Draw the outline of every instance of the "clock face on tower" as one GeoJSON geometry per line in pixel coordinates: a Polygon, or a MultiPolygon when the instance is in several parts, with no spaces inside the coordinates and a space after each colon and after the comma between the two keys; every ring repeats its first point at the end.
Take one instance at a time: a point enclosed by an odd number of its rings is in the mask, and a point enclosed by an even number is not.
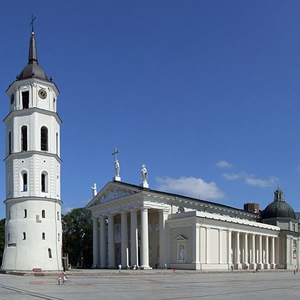
{"type": "Polygon", "coordinates": [[[47,95],[47,91],[44,89],[40,89],[38,93],[39,97],[42,99],[46,99],[47,95]]]}

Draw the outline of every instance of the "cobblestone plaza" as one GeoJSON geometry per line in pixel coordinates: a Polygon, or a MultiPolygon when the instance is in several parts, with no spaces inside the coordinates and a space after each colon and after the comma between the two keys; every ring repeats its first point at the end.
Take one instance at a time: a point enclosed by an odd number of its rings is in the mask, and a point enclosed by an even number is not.
{"type": "Polygon", "coordinates": [[[79,299],[158,299],[164,300],[169,299],[255,299],[299,299],[300,291],[300,274],[295,275],[290,271],[254,272],[246,271],[240,272],[204,273],[192,271],[177,271],[175,275],[171,270],[126,271],[94,270],[72,272],[68,274],[68,280],[66,285],[57,285],[58,274],[47,274],[43,276],[26,275],[22,276],[0,274],[0,299],[46,299],[53,300],[70,299],[74,300],[79,299]]]}

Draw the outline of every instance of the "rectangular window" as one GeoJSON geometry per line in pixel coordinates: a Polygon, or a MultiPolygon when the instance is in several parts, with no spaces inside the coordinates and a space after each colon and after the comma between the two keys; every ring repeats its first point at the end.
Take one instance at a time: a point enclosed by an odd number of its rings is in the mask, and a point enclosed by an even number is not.
{"type": "Polygon", "coordinates": [[[24,209],[24,218],[27,218],[27,209],[24,209]]]}
{"type": "Polygon", "coordinates": [[[23,232],[23,240],[26,240],[26,232],[23,232]]]}
{"type": "Polygon", "coordinates": [[[9,152],[9,156],[11,154],[12,150],[12,139],[11,132],[9,132],[9,137],[8,135],[9,143],[9,150],[8,148],[9,152]]]}
{"type": "Polygon", "coordinates": [[[45,240],[45,233],[43,231],[42,236],[42,240],[45,240]]]}
{"type": "Polygon", "coordinates": [[[28,109],[29,107],[29,91],[25,91],[23,92],[22,93],[22,103],[23,109],[28,109]]]}
{"type": "Polygon", "coordinates": [[[45,210],[42,210],[42,218],[45,218],[45,210]]]}
{"type": "Polygon", "coordinates": [[[48,248],[48,254],[49,258],[52,258],[52,255],[51,250],[52,249],[48,248]]]}
{"type": "Polygon", "coordinates": [[[28,150],[27,135],[27,126],[22,126],[21,131],[21,149],[22,151],[26,151],[28,150]]]}
{"type": "Polygon", "coordinates": [[[57,220],[59,220],[59,212],[57,212],[57,220]]]}
{"type": "Polygon", "coordinates": [[[27,191],[27,173],[23,173],[23,191],[27,191]]]}
{"type": "Polygon", "coordinates": [[[44,125],[41,129],[41,150],[44,151],[48,151],[48,130],[44,125]]]}
{"type": "Polygon", "coordinates": [[[46,192],[46,175],[45,174],[41,174],[41,190],[42,192],[46,192]]]}
{"type": "Polygon", "coordinates": [[[60,233],[58,233],[58,241],[60,241],[60,233]]]}

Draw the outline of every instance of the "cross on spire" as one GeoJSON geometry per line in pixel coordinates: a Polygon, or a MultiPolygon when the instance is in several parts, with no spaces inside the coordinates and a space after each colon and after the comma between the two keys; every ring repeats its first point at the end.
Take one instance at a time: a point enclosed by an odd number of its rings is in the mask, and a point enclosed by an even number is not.
{"type": "Polygon", "coordinates": [[[32,32],[34,32],[34,25],[33,27],[34,23],[34,22],[36,18],[32,13],[30,25],[32,26],[32,32]]]}
{"type": "Polygon", "coordinates": [[[119,150],[117,148],[117,147],[114,148],[114,152],[111,154],[114,155],[114,160],[117,161],[117,155],[119,152],[119,150]]]}

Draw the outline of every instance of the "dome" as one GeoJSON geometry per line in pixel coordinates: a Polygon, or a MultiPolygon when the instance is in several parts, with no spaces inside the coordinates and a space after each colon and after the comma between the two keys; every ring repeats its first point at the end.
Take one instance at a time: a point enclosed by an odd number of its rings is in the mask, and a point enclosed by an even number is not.
{"type": "Polygon", "coordinates": [[[296,219],[296,216],[294,211],[292,207],[287,203],[285,201],[282,196],[283,196],[283,192],[279,189],[277,189],[274,194],[275,198],[273,202],[271,203],[263,210],[262,215],[262,219],[279,218],[283,218],[296,219]]]}
{"type": "Polygon", "coordinates": [[[27,64],[19,75],[17,79],[20,80],[30,78],[38,78],[49,81],[46,74],[42,67],[40,66],[36,63],[31,63],[33,64],[27,64]]]}

